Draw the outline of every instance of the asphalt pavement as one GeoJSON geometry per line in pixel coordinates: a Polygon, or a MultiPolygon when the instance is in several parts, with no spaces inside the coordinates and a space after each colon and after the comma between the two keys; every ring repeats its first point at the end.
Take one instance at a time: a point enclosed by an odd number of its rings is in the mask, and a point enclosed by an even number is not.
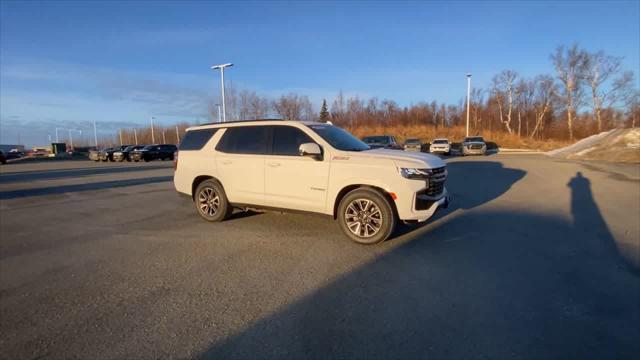
{"type": "Polygon", "coordinates": [[[499,155],[448,159],[451,206],[422,226],[402,226],[396,237],[377,246],[362,246],[348,241],[332,218],[308,215],[239,213],[224,223],[207,223],[199,218],[192,204],[174,192],[170,162],[108,164],[83,161],[0,165],[0,359],[62,358],[111,359],[191,358],[323,358],[451,358],[639,358],[640,346],[640,166],[554,160],[541,155],[499,155]]]}

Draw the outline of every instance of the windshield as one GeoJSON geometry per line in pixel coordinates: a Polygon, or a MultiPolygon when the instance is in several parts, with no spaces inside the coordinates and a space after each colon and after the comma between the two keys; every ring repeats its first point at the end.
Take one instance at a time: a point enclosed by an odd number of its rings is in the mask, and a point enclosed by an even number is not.
{"type": "Polygon", "coordinates": [[[389,143],[389,137],[387,136],[370,136],[368,137],[364,137],[362,141],[365,143],[370,144],[384,144],[389,143]]]}
{"type": "Polygon", "coordinates": [[[124,151],[129,152],[133,150],[134,150],[135,147],[133,146],[129,146],[125,148],[124,151]]]}
{"type": "Polygon", "coordinates": [[[408,139],[404,142],[407,144],[419,144],[419,140],[417,139],[408,139]]]}
{"type": "Polygon", "coordinates": [[[467,137],[469,138],[465,138],[465,142],[484,142],[483,138],[481,137],[467,137]]]}
{"type": "Polygon", "coordinates": [[[153,145],[148,145],[142,148],[145,150],[152,150],[156,147],[153,145]]]}
{"type": "Polygon", "coordinates": [[[448,142],[448,140],[438,139],[433,141],[433,144],[447,144],[448,142]]]}
{"type": "Polygon", "coordinates": [[[344,151],[359,151],[370,150],[369,146],[361,141],[345,130],[328,124],[320,124],[316,125],[307,125],[311,129],[336,149],[344,151]]]}

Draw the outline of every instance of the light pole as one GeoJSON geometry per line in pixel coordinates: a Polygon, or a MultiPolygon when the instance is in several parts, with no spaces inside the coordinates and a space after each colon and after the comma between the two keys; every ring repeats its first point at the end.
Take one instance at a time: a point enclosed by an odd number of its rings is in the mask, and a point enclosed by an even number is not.
{"type": "Polygon", "coordinates": [[[56,143],[59,143],[59,139],[58,130],[65,130],[64,128],[60,128],[56,127],[55,129],[55,133],[56,143]]]}
{"type": "Polygon", "coordinates": [[[221,121],[221,105],[219,104],[215,104],[216,108],[217,106],[218,112],[218,121],[216,122],[220,123],[221,121]]]}
{"type": "Polygon", "coordinates": [[[151,120],[151,130],[152,144],[155,144],[154,130],[154,126],[153,122],[154,118],[152,115],[151,120]]]}
{"type": "Polygon", "coordinates": [[[134,133],[135,145],[138,145],[137,131],[134,127],[133,131],[134,129],[134,133]]]}
{"type": "Polygon", "coordinates": [[[180,142],[179,134],[179,130],[178,125],[175,126],[176,134],[176,140],[177,140],[176,144],[177,146],[180,142]]]}
{"type": "Polygon", "coordinates": [[[225,64],[215,65],[210,68],[214,70],[220,69],[221,73],[221,86],[222,108],[222,121],[226,123],[226,116],[225,97],[224,76],[224,70],[226,67],[230,67],[234,65],[231,63],[227,63],[225,64]]]}
{"type": "Polygon", "coordinates": [[[470,93],[471,79],[472,75],[473,74],[469,73],[465,76],[467,76],[467,100],[466,121],[466,135],[468,138],[469,134],[469,125],[470,105],[470,93]]]}
{"type": "Polygon", "coordinates": [[[97,135],[97,131],[96,122],[94,119],[93,123],[94,133],[94,139],[96,150],[98,146],[97,135]]]}
{"type": "Polygon", "coordinates": [[[122,131],[121,127],[119,130],[119,135],[120,143],[121,147],[123,144],[122,131]]]}
{"type": "Polygon", "coordinates": [[[165,131],[166,130],[162,129],[162,134],[163,144],[166,144],[165,131]]]}
{"type": "Polygon", "coordinates": [[[75,131],[79,133],[81,137],[82,132],[81,130],[69,129],[68,130],[68,131],[70,143],[71,148],[74,149],[72,136],[72,132],[75,131]]]}

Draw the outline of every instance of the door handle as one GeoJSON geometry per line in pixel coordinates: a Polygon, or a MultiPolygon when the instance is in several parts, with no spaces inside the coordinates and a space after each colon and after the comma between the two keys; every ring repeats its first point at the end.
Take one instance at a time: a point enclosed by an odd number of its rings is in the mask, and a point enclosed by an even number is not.
{"type": "Polygon", "coordinates": [[[221,163],[224,165],[228,165],[232,163],[232,161],[230,160],[223,160],[221,163]]]}
{"type": "Polygon", "coordinates": [[[268,163],[268,166],[273,167],[277,167],[281,165],[280,163],[276,162],[272,162],[268,163]]]}

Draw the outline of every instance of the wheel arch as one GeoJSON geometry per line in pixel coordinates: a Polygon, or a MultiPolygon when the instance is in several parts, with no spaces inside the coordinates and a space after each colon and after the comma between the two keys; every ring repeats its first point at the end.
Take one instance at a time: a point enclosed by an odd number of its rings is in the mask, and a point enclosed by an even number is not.
{"type": "Polygon", "coordinates": [[[340,203],[345,196],[352,191],[359,189],[367,189],[376,192],[386,199],[390,205],[397,219],[398,217],[398,213],[395,202],[391,196],[387,191],[380,187],[372,185],[364,184],[353,184],[344,187],[339,191],[334,201],[333,208],[333,216],[334,220],[337,219],[337,214],[340,203]]]}
{"type": "Polygon", "coordinates": [[[220,181],[216,178],[210,175],[200,175],[195,177],[192,183],[191,188],[191,198],[195,200],[195,191],[199,185],[203,182],[207,180],[212,180],[218,183],[224,188],[224,187],[220,181]]]}

